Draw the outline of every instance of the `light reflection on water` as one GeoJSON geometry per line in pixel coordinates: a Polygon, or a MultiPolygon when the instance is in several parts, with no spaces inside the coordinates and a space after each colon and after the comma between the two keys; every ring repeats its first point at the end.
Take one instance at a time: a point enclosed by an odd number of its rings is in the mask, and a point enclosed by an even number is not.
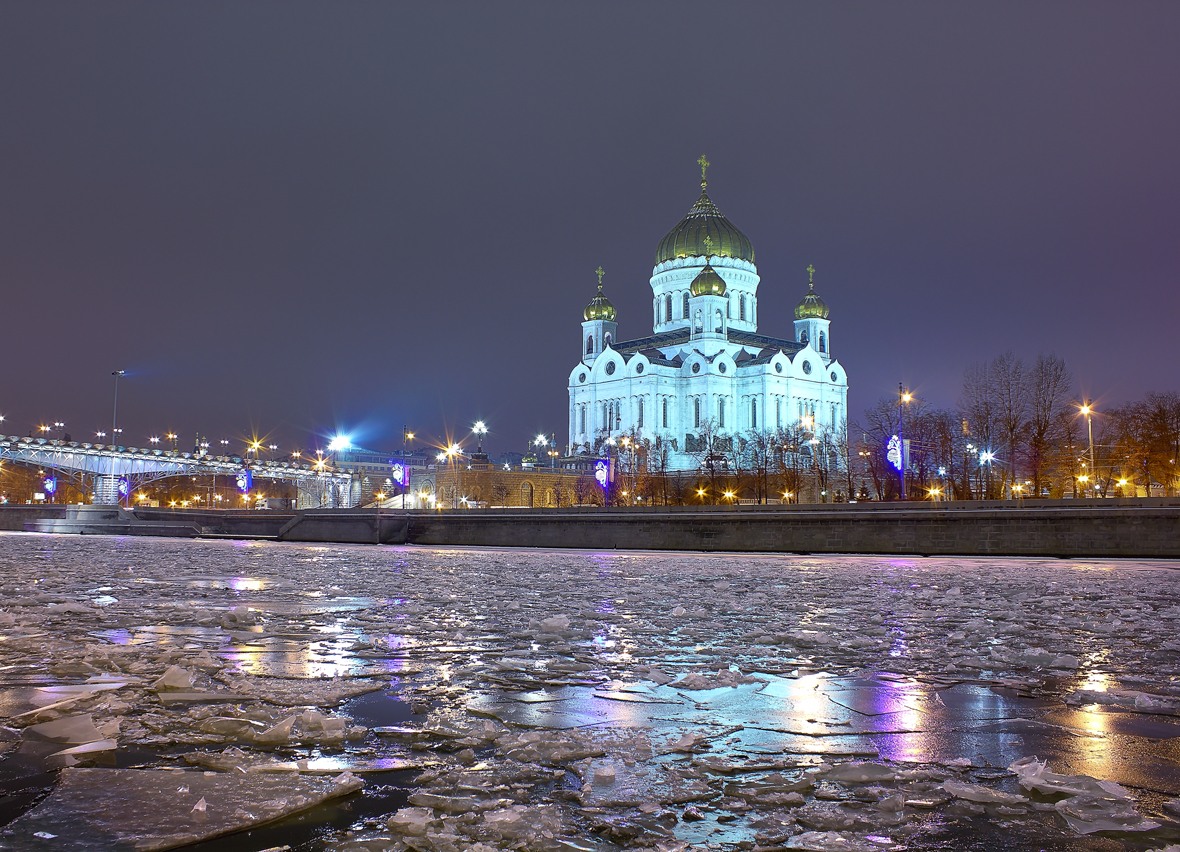
{"type": "MultiPolygon", "coordinates": [[[[851,758],[928,763],[964,757],[997,771],[1029,753],[1053,757],[1053,768],[1119,780],[1127,770],[1124,745],[1129,732],[1166,743],[1169,733],[1141,732],[1122,714],[1090,706],[1065,709],[1060,697],[1075,689],[1109,692],[1123,687],[1119,676],[1141,673],[1127,660],[1137,636],[1099,636],[1089,612],[1112,598],[1100,586],[1116,569],[1084,563],[1067,570],[1087,573],[1079,594],[1037,585],[1036,572],[1003,575],[1015,565],[961,560],[809,559],[749,557],[749,574],[724,557],[542,553],[504,559],[504,576],[494,577],[487,552],[399,552],[396,572],[382,551],[342,547],[248,546],[245,559],[226,560],[227,545],[170,545],[179,554],[187,546],[215,556],[191,574],[173,570],[135,580],[166,624],[129,608],[86,622],[85,634],[118,646],[157,645],[137,651],[140,661],[165,659],[163,651],[202,649],[229,662],[231,674],[317,679],[410,673],[402,682],[462,717],[471,694],[489,695],[488,710],[519,706],[512,722],[543,727],[646,728],[663,744],[697,731],[713,734],[735,725],[745,730],[710,738],[708,755],[737,760],[754,753],[838,762],[851,758]],[[664,668],[672,677],[723,670],[760,676],[766,683],[697,690],[654,685],[639,663],[664,668]],[[1009,661],[1034,644],[1081,659],[1075,677],[1009,661]],[[559,640],[538,637],[532,623],[564,613],[572,630],[559,640]],[[985,670],[961,663],[966,656],[988,658],[991,641],[998,651],[985,670]],[[682,565],[690,559],[706,579],[698,583],[682,565]],[[844,583],[844,571],[857,572],[858,583],[844,583]],[[1062,711],[1047,723],[1047,705],[1062,711]],[[1007,598],[1009,581],[1022,593],[1007,598]],[[1067,615],[1042,601],[1059,602],[1067,615]]],[[[388,756],[396,746],[370,741],[356,748],[388,756]]],[[[1044,568],[1061,582],[1063,570],[1056,564],[1044,568]]],[[[665,753],[668,763],[695,758],[665,753]]]]}
{"type": "Polygon", "coordinates": [[[228,580],[228,584],[229,588],[239,591],[262,591],[268,587],[268,582],[262,579],[257,578],[239,577],[235,577],[228,580]]]}

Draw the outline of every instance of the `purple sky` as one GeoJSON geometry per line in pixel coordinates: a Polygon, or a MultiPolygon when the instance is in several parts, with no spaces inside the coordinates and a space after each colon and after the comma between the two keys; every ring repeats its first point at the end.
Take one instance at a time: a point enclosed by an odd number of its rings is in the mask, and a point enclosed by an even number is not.
{"type": "Polygon", "coordinates": [[[1178,390],[1180,299],[1180,3],[437,3],[327,2],[11,2],[0,11],[0,269],[3,297],[1,409],[6,434],[57,419],[78,439],[110,425],[113,369],[123,369],[119,420],[131,445],[171,429],[216,439],[268,434],[287,450],[346,426],[367,446],[398,447],[403,422],[425,435],[465,434],[476,417],[488,420],[490,451],[522,449],[532,433],[566,431],[566,378],[579,356],[581,314],[601,263],[624,339],[651,333],[650,272],[656,245],[698,197],[696,157],[707,152],[711,197],[754,244],[760,273],[760,332],[786,336],[813,262],[817,291],[832,307],[832,351],[848,369],[854,417],[903,381],[934,405],[954,405],[964,367],[1011,349],[1029,360],[1051,351],[1067,360],[1083,392],[1108,407],[1155,390],[1178,390]]]}

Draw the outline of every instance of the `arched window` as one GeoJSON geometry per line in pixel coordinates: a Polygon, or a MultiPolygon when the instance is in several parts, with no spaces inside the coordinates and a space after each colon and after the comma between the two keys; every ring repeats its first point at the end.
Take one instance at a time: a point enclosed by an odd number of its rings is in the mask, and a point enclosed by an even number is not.
{"type": "Polygon", "coordinates": [[[637,428],[642,428],[644,425],[644,397],[639,397],[637,401],[637,420],[636,424],[637,428]]]}
{"type": "Polygon", "coordinates": [[[580,427],[579,432],[584,435],[586,432],[586,405],[582,404],[580,407],[580,421],[579,419],[580,427]]]}
{"type": "Polygon", "coordinates": [[[751,401],[750,417],[751,421],[751,428],[755,430],[758,426],[758,419],[757,402],[756,398],[752,398],[751,401]]]}
{"type": "Polygon", "coordinates": [[[604,349],[610,345],[612,341],[612,335],[608,332],[604,337],[604,349]]]}
{"type": "Polygon", "coordinates": [[[698,309],[696,315],[696,322],[695,320],[696,330],[699,332],[703,331],[703,316],[702,311],[698,309]]]}
{"type": "Polygon", "coordinates": [[[746,298],[744,294],[741,294],[739,298],[739,319],[744,322],[747,318],[746,313],[746,298]]]}
{"type": "Polygon", "coordinates": [[[672,297],[669,293],[665,298],[665,321],[669,323],[672,319],[672,297]]]}
{"type": "Polygon", "coordinates": [[[826,341],[824,332],[821,331],[819,334],[818,343],[818,351],[823,354],[826,351],[825,348],[826,341]]]}
{"type": "Polygon", "coordinates": [[[700,424],[701,404],[700,398],[694,398],[694,428],[699,428],[700,424]]]}
{"type": "Polygon", "coordinates": [[[690,315],[690,293],[684,292],[682,300],[682,315],[684,319],[688,319],[690,315]]]}
{"type": "Polygon", "coordinates": [[[715,332],[720,333],[724,331],[724,319],[721,311],[717,309],[715,316],[715,332]]]}
{"type": "Polygon", "coordinates": [[[594,348],[593,336],[588,336],[586,343],[586,355],[593,354],[594,348]]]}
{"type": "Polygon", "coordinates": [[[662,400],[662,427],[667,429],[668,425],[668,401],[666,398],[662,400]]]}
{"type": "Polygon", "coordinates": [[[718,424],[719,428],[724,429],[725,427],[725,397],[718,397],[718,424]]]}
{"type": "Polygon", "coordinates": [[[808,343],[808,333],[805,327],[800,333],[799,342],[805,345],[808,343]]]}

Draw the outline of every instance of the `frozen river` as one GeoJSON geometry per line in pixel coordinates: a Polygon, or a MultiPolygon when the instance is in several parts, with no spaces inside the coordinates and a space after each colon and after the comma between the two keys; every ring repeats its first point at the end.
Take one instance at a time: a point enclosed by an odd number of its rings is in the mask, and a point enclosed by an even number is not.
{"type": "Polygon", "coordinates": [[[200,849],[486,849],[1180,850],[1180,768],[1180,574],[1175,563],[1013,559],[961,559],[402,548],[0,534],[0,850],[171,848],[203,840],[200,849]]]}

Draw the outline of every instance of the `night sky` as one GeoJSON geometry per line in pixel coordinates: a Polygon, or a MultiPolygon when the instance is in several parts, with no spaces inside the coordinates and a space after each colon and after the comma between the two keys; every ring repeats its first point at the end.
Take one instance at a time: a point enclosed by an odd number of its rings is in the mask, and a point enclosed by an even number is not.
{"type": "Polygon", "coordinates": [[[601,263],[624,340],[651,333],[650,276],[656,245],[699,196],[698,155],[708,154],[710,197],[754,243],[760,275],[760,332],[786,337],[813,262],[817,291],[832,308],[832,352],[848,369],[852,418],[904,382],[932,405],[954,406],[965,367],[1011,349],[1029,361],[1043,351],[1066,359],[1083,394],[1108,407],[1156,390],[1178,390],[1180,234],[1180,3],[531,3],[259,2],[6,2],[0,10],[0,279],[3,292],[0,397],[6,435],[57,419],[79,441],[110,427],[114,369],[128,371],[119,386],[119,421],[130,446],[173,428],[182,439],[266,437],[288,451],[345,428],[367,447],[398,448],[403,424],[434,440],[465,436],[476,417],[487,420],[489,451],[521,450],[536,431],[566,433],[567,377],[580,356],[580,320],[601,263]]]}

